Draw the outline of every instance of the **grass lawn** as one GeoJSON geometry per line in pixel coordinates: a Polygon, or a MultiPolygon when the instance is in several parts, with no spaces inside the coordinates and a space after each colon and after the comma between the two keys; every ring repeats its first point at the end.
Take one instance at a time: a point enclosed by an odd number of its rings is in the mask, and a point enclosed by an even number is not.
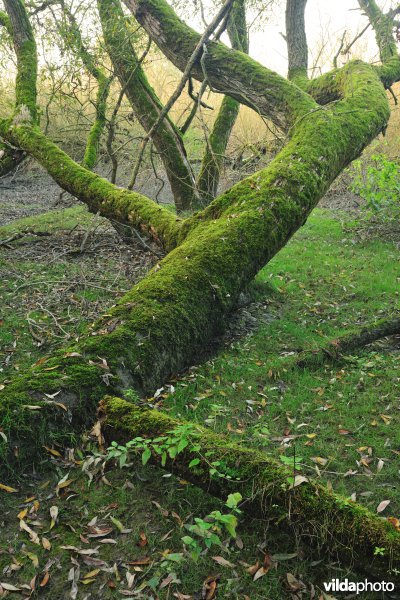
{"type": "MultiPolygon", "coordinates": [[[[285,461],[296,459],[296,470],[323,483],[375,511],[382,501],[391,501],[381,513],[383,517],[400,517],[400,355],[398,339],[378,342],[339,362],[328,362],[312,370],[286,369],[287,358],[301,350],[318,348],[339,335],[379,319],[399,315],[400,251],[392,241],[358,240],[355,230],[344,226],[327,211],[315,210],[307,224],[258,276],[258,299],[268,306],[269,319],[262,319],[251,334],[226,344],[217,355],[172,381],[148,401],[175,416],[205,425],[285,461]]],[[[75,579],[78,599],[139,598],[232,598],[257,600],[291,598],[334,598],[323,593],[322,582],[335,577],[359,580],[365,578],[347,572],[346,566],[314,554],[294,537],[282,533],[266,519],[259,521],[240,514],[236,540],[222,531],[221,545],[204,552],[196,563],[183,552],[182,539],[195,518],[203,518],[214,510],[226,511],[224,504],[181,480],[134,459],[129,467],[107,469],[104,479],[98,474],[89,488],[87,476],[81,474],[81,462],[93,447],[87,442],[67,456],[48,453],[54,468],[45,480],[26,476],[15,493],[0,490],[2,510],[0,517],[0,581],[25,591],[36,575],[36,594],[55,600],[74,597],[75,579]],[[39,537],[39,545],[28,531],[18,528],[20,516],[39,537]]],[[[117,288],[126,289],[129,280],[122,273],[112,288],[107,284],[115,272],[115,262],[108,256],[101,273],[93,269],[93,260],[82,257],[42,262],[5,250],[0,258],[2,308],[0,331],[0,354],[4,378],[38,360],[46,352],[65,342],[66,335],[79,336],[93,312],[115,302],[117,288]],[[84,269],[86,279],[90,271],[99,286],[68,290],[68,302],[53,303],[50,309],[29,314],[35,325],[26,320],[30,301],[37,307],[36,286],[45,281],[71,280],[84,269]],[[80,319],[82,297],[92,308],[80,319]],[[32,331],[45,338],[42,345],[32,335],[32,331]],[[78,304],[67,306],[76,295],[78,304]]],[[[35,232],[39,226],[57,236],[61,215],[55,212],[31,219],[35,232]]],[[[63,228],[74,228],[77,219],[83,219],[82,227],[89,227],[92,218],[79,209],[68,209],[61,218],[63,228]]],[[[19,223],[0,228],[0,241],[29,225],[19,223]]],[[[357,598],[383,598],[366,593],[357,598]]],[[[54,293],[51,284],[46,295],[54,293]]]]}

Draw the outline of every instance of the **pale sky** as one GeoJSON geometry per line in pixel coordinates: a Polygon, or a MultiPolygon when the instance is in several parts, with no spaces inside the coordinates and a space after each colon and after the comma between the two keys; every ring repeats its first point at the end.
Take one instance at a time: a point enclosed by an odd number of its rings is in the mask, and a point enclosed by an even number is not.
{"type": "MultiPolygon", "coordinates": [[[[313,66],[313,59],[314,49],[321,45],[321,41],[326,44],[326,56],[332,56],[331,48],[334,55],[339,47],[341,38],[346,29],[348,33],[348,41],[352,40],[363,28],[368,23],[357,8],[358,4],[357,0],[308,0],[306,11],[306,23],[307,35],[310,52],[309,67],[313,66]]],[[[275,11],[281,15],[280,23],[266,25],[262,32],[252,31],[250,36],[251,52],[252,56],[270,68],[284,74],[286,69],[286,44],[280,32],[284,32],[284,9],[275,11]]],[[[368,30],[354,48],[362,53],[364,58],[369,60],[377,57],[377,50],[372,30],[368,30]]],[[[378,4],[387,10],[390,6],[390,2],[384,0],[378,4]]]]}

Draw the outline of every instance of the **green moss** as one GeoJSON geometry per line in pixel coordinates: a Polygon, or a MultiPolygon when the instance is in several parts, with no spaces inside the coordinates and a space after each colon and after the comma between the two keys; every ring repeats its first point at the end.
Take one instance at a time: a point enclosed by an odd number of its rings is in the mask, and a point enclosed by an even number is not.
{"type": "MultiPolygon", "coordinates": [[[[207,45],[207,53],[204,61],[207,77],[213,89],[229,95],[233,98],[265,115],[278,126],[286,129],[299,117],[315,107],[314,100],[297,86],[261,65],[242,52],[228,48],[223,44],[210,41],[207,45]],[[231,84],[240,80],[240,86],[231,84]]],[[[179,68],[183,70],[200,38],[199,34],[189,27],[178,18],[172,8],[163,0],[141,0],[134,3],[133,10],[138,21],[148,29],[154,27],[154,40],[165,55],[179,68]]],[[[193,76],[200,80],[204,78],[201,64],[196,64],[192,70],[193,76]]]]}
{"type": "Polygon", "coordinates": [[[111,78],[108,78],[99,73],[97,78],[98,84],[98,88],[96,96],[96,116],[89,133],[87,141],[82,165],[89,169],[93,169],[96,163],[100,141],[106,122],[106,116],[107,100],[111,82],[111,78]]]}

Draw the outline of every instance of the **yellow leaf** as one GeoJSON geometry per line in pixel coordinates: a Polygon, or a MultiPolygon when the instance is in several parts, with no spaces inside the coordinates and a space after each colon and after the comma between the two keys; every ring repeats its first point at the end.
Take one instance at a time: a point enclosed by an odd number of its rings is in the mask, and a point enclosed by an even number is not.
{"type": "Polygon", "coordinates": [[[14,493],[18,492],[18,490],[14,488],[0,483],[0,490],[2,490],[8,493],[14,493]]]}
{"type": "Polygon", "coordinates": [[[316,433],[309,433],[311,434],[306,434],[306,437],[310,439],[314,439],[317,435],[316,433]]]}
{"type": "Polygon", "coordinates": [[[45,550],[50,550],[52,546],[50,541],[45,537],[43,537],[42,540],[42,545],[45,550]]]}
{"type": "Polygon", "coordinates": [[[67,487],[75,480],[73,479],[68,479],[68,480],[61,482],[57,485],[58,490],[59,489],[62,489],[67,487]]]}
{"type": "Polygon", "coordinates": [[[386,425],[389,424],[392,418],[392,417],[389,416],[384,414],[381,414],[380,416],[382,420],[383,420],[386,425]]]}
{"type": "Polygon", "coordinates": [[[49,453],[56,457],[60,457],[62,456],[60,452],[52,448],[45,446],[43,446],[49,453]]]}
{"type": "Polygon", "coordinates": [[[87,579],[91,579],[95,577],[100,573],[100,569],[96,569],[89,572],[90,573],[85,574],[84,578],[87,579]]]}
{"type": "Polygon", "coordinates": [[[19,512],[21,513],[18,513],[17,518],[20,519],[20,520],[25,518],[28,513],[28,509],[26,508],[23,510],[19,512]]]}

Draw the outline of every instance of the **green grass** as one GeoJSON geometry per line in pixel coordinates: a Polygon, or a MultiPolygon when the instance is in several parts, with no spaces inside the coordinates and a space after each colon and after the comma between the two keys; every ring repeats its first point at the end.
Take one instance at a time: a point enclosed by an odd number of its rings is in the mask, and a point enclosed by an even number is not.
{"type": "Polygon", "coordinates": [[[394,316],[399,309],[398,251],[394,244],[375,241],[355,243],[327,213],[318,210],[314,212],[308,223],[259,275],[259,281],[272,283],[277,293],[271,296],[271,313],[281,315],[271,323],[260,325],[253,336],[237,343],[194,371],[191,377],[178,382],[175,393],[166,398],[162,407],[174,414],[213,427],[216,431],[227,432],[243,442],[262,447],[275,457],[295,455],[301,457],[304,474],[320,479],[348,497],[356,492],[358,501],[374,510],[382,499],[391,499],[391,504],[384,515],[400,514],[399,458],[400,444],[398,434],[400,422],[399,408],[400,386],[399,370],[400,352],[388,351],[377,344],[338,364],[327,364],[312,371],[299,369],[285,371],[281,366],[288,353],[317,348],[339,335],[383,317],[394,316]],[[357,465],[363,456],[368,465],[357,465]],[[328,460],[316,462],[310,460],[317,457],[328,460]],[[350,470],[357,473],[345,476],[350,470]],[[290,441],[290,435],[299,436],[290,441]]]}
{"type": "Polygon", "coordinates": [[[97,258],[93,255],[74,253],[62,255],[64,244],[72,239],[73,232],[82,231],[81,238],[77,238],[77,251],[84,231],[93,226],[94,217],[83,207],[79,206],[22,219],[0,228],[0,240],[6,240],[21,232],[47,233],[49,237],[28,234],[10,242],[11,249],[0,247],[0,302],[1,306],[0,325],[0,361],[3,375],[11,375],[13,371],[24,369],[58,346],[69,341],[67,336],[76,337],[83,333],[88,325],[101,310],[115,302],[119,289],[129,289],[129,283],[118,267],[118,261],[109,256],[97,258]],[[57,248],[55,254],[45,251],[49,240],[55,240],[57,248]],[[36,246],[41,246],[44,251],[36,253],[36,246]],[[32,319],[36,324],[29,326],[28,319],[32,319]],[[33,248],[32,259],[29,252],[33,248]]]}
{"type": "MultiPolygon", "coordinates": [[[[399,349],[380,342],[338,363],[328,363],[312,370],[284,369],[285,357],[300,350],[317,348],[337,336],[384,317],[394,316],[399,311],[399,252],[394,243],[376,240],[356,241],[328,211],[315,210],[303,229],[258,276],[257,296],[269,305],[273,320],[269,323],[260,322],[253,334],[224,347],[218,355],[172,382],[176,390],[162,399],[162,408],[170,414],[203,424],[276,457],[296,455],[300,460],[300,470],[374,510],[382,500],[391,500],[382,516],[400,516],[399,455],[400,394],[399,349]]],[[[16,518],[24,498],[2,492],[3,524],[0,558],[0,571],[7,567],[14,558],[22,566],[6,581],[26,584],[35,573],[40,577],[48,558],[60,559],[61,568],[51,567],[49,582],[39,593],[48,599],[69,597],[68,571],[71,567],[70,554],[59,546],[68,544],[83,548],[100,546],[97,557],[119,566],[118,573],[100,571],[89,585],[82,584],[84,574],[96,568],[82,565],[78,599],[90,593],[99,598],[120,598],[126,571],[125,562],[146,555],[152,562],[136,571],[137,584],[168,575],[161,565],[163,551],[182,552],[181,537],[187,532],[183,524],[223,506],[221,502],[154,468],[141,466],[135,462],[129,469],[105,473],[112,487],[97,480],[88,490],[86,479],[79,475],[79,468],[60,463],[45,490],[29,477],[23,491],[25,496],[36,495],[40,502],[35,530],[49,538],[53,547],[49,553],[31,543],[26,533],[18,531],[16,518]],[[114,527],[110,535],[118,544],[100,544],[95,539],[86,545],[79,536],[87,534],[87,523],[97,515],[99,522],[111,525],[109,513],[134,531],[122,536],[114,527]],[[54,496],[55,482],[69,471],[74,480],[60,498],[54,496]],[[49,507],[57,504],[61,520],[49,531],[49,507]],[[23,552],[28,550],[39,555],[39,570],[23,552]],[[143,549],[136,545],[143,530],[149,542],[143,549]],[[156,501],[168,515],[151,502],[156,501]]],[[[304,581],[310,596],[311,585],[316,586],[316,597],[320,597],[322,582],[332,577],[361,579],[334,564],[298,545],[298,541],[271,528],[267,520],[259,521],[241,516],[238,532],[242,543],[212,549],[196,563],[187,558],[174,570],[181,582],[156,591],[160,599],[171,598],[174,591],[192,595],[201,591],[205,577],[219,573],[218,598],[274,600],[291,597],[287,584],[287,572],[304,581]],[[253,566],[265,554],[298,554],[292,559],[282,560],[262,578],[255,582],[242,563],[253,566]],[[220,566],[211,558],[218,554],[234,564],[234,568],[220,566]]],[[[72,260],[60,266],[13,261],[9,256],[0,265],[12,272],[2,283],[3,310],[0,341],[5,347],[17,341],[10,370],[30,364],[44,353],[34,345],[18,306],[22,295],[32,292],[15,284],[31,270],[31,281],[73,277],[77,264],[72,260]]],[[[33,227],[57,228],[53,214],[31,220],[33,227]]],[[[63,228],[70,217],[72,229],[80,211],[64,215],[63,228]]],[[[64,326],[74,335],[81,330],[74,321],[64,326]]],[[[156,598],[148,586],[138,598],[156,598]]],[[[0,240],[14,230],[12,226],[0,229],[0,240]]],[[[92,289],[81,293],[93,300],[99,299],[92,289]]],[[[365,593],[358,598],[375,598],[365,593]]],[[[37,320],[44,315],[32,313],[37,320]]]]}

